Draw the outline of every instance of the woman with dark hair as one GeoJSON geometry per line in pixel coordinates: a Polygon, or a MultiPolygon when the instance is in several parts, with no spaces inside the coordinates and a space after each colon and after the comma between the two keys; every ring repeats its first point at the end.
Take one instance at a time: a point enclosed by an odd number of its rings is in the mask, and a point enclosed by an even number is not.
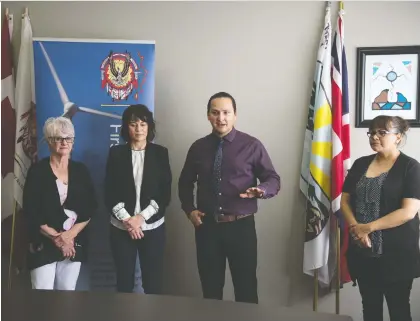
{"type": "Polygon", "coordinates": [[[418,161],[404,154],[398,149],[409,127],[407,122],[400,117],[390,116],[379,116],[372,120],[368,133],[369,142],[374,154],[357,159],[348,173],[343,186],[341,209],[346,221],[350,227],[349,247],[347,251],[348,268],[353,281],[357,281],[362,299],[364,321],[383,321],[383,298],[387,299],[390,321],[411,321],[410,296],[413,280],[420,276],[419,226],[420,192],[420,165],[418,161]]]}
{"type": "Polygon", "coordinates": [[[110,149],[106,166],[105,189],[105,203],[111,215],[110,237],[111,247],[116,268],[117,286],[117,292],[132,292],[134,287],[134,278],[137,253],[139,254],[143,289],[146,294],[160,294],[162,290],[163,262],[165,239],[165,225],[164,220],[165,210],[171,200],[171,189],[172,177],[167,148],[151,142],[155,136],[155,123],[152,114],[145,105],[131,105],[124,111],[122,119],[121,135],[127,144],[112,146],[110,149]]]}

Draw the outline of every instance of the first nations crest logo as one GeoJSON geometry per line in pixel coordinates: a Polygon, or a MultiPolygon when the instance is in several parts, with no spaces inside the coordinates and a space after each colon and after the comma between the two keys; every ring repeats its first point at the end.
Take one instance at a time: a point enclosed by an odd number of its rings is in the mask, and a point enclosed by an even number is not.
{"type": "MultiPolygon", "coordinates": [[[[106,88],[108,95],[115,101],[127,100],[129,96],[133,93],[134,88],[138,88],[139,84],[138,82],[140,73],[139,66],[127,51],[124,53],[114,53],[111,51],[107,57],[103,61],[101,65],[101,72],[102,88],[106,88]]],[[[138,99],[138,93],[135,94],[135,99],[138,99]]]]}

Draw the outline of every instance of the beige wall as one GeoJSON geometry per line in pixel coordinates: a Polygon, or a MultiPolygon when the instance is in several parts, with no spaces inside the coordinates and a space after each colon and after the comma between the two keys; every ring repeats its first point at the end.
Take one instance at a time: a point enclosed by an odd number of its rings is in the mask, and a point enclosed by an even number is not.
{"type": "MultiPolygon", "coordinates": [[[[176,185],[187,150],[194,140],[207,134],[210,128],[205,115],[206,102],[210,95],[221,90],[230,92],[237,100],[238,108],[237,128],[256,136],[265,144],[282,179],[282,189],[277,198],[261,202],[257,220],[259,256],[258,276],[261,304],[289,304],[311,310],[312,278],[302,275],[303,231],[303,200],[299,191],[299,172],[304,131],[316,53],[324,17],[324,2],[148,2],[8,2],[3,2],[18,19],[26,5],[29,9],[35,37],[111,38],[156,40],[156,110],[158,142],[169,148],[174,181],[172,191],[174,196],[168,212],[168,234],[166,279],[168,292],[178,295],[201,296],[197,271],[193,230],[180,209],[176,185]]],[[[354,128],[355,97],[356,46],[387,46],[420,44],[420,2],[346,2],[345,31],[350,93],[351,123],[354,128]]],[[[361,321],[361,306],[357,288],[346,285],[341,292],[341,311],[361,321]]],[[[364,130],[352,128],[351,145],[353,159],[371,152],[364,130]]],[[[411,129],[404,152],[420,160],[420,129],[411,129]]],[[[416,281],[412,295],[413,311],[416,320],[420,320],[420,281],[416,281]]],[[[334,311],[334,295],[328,295],[320,300],[320,311],[334,311]]],[[[227,299],[232,299],[232,285],[228,275],[225,294],[227,299]]],[[[18,49],[20,21],[16,19],[14,44],[18,49]]],[[[337,5],[334,3],[332,14],[334,29],[337,5]]]]}

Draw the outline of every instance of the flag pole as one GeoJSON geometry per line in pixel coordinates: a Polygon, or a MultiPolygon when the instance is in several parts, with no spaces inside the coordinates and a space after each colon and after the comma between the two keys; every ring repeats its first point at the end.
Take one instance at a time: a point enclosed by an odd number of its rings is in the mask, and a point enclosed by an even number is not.
{"type": "Polygon", "coordinates": [[[336,219],[336,259],[337,263],[336,284],[336,314],[340,314],[340,298],[341,278],[341,262],[340,257],[341,253],[340,248],[340,232],[339,221],[340,220],[336,219]]]}
{"type": "MultiPolygon", "coordinates": [[[[341,251],[340,247],[341,245],[340,238],[341,240],[339,221],[339,219],[336,219],[336,261],[337,266],[336,281],[336,314],[340,314],[340,300],[341,278],[341,258],[340,260],[341,251]]],[[[339,1],[339,11],[344,10],[344,5],[343,1],[339,1]]]]}
{"type": "MultiPolygon", "coordinates": [[[[13,258],[14,244],[14,235],[15,219],[16,205],[16,201],[14,201],[14,208],[12,216],[12,225],[11,238],[11,242],[9,258],[8,280],[8,288],[10,291],[12,282],[11,280],[12,262],[13,258]]],[[[9,19],[9,8],[5,8],[5,13],[6,19],[9,19]]]]}
{"type": "Polygon", "coordinates": [[[313,310],[315,313],[318,309],[318,273],[319,269],[316,269],[314,273],[314,286],[313,303],[313,310]]]}
{"type": "MultiPolygon", "coordinates": [[[[319,287],[319,268],[316,268],[314,272],[314,284],[313,303],[313,310],[315,313],[318,309],[318,305],[319,287]]],[[[331,7],[331,1],[326,1],[326,10],[329,11],[331,7]]]]}
{"type": "Polygon", "coordinates": [[[16,213],[17,203],[15,199],[14,204],[14,208],[12,216],[12,222],[11,241],[10,251],[9,260],[8,281],[8,289],[11,290],[12,284],[12,265],[13,261],[14,243],[15,225],[16,217],[16,213]]]}

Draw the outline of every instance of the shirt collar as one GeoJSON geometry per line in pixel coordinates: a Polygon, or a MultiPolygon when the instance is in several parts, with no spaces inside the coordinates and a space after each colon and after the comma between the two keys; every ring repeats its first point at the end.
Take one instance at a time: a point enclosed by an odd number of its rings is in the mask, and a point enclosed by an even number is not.
{"type": "MultiPolygon", "coordinates": [[[[237,131],[234,127],[233,127],[231,131],[225,136],[222,139],[231,143],[234,139],[236,135],[237,131]]],[[[212,136],[218,139],[219,141],[220,139],[220,137],[213,133],[212,132],[212,136]]]]}
{"type": "Polygon", "coordinates": [[[237,132],[235,128],[233,127],[231,131],[225,136],[224,135],[224,139],[230,142],[232,142],[234,139],[236,135],[236,131],[237,132]]]}

